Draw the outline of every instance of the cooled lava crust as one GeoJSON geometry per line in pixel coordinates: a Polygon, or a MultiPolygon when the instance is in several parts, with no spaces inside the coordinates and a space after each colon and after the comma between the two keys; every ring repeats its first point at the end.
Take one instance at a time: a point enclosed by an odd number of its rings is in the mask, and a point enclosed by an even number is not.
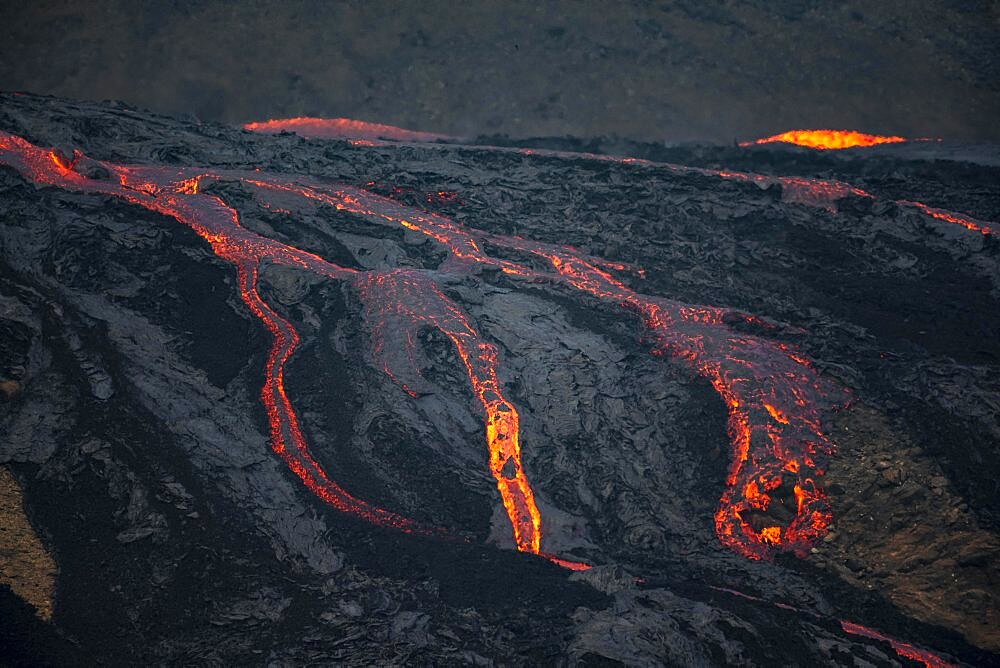
{"type": "MultiPolygon", "coordinates": [[[[13,661],[72,662],[622,663],[983,664],[997,661],[1000,303],[998,150],[895,142],[833,154],[775,144],[674,148],[565,140],[462,140],[409,132],[394,141],[272,134],[169,119],[119,105],[80,103],[16,94],[0,96],[0,378],[0,460],[19,480],[28,517],[58,566],[51,624],[1,586],[3,650],[13,661]]],[[[338,134],[362,126],[338,119],[338,134]]]]}

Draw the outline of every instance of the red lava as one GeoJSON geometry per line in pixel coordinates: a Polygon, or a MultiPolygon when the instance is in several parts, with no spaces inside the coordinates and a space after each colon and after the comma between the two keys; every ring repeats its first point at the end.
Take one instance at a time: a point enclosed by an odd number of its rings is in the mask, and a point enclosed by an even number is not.
{"type": "MultiPolygon", "coordinates": [[[[718,177],[728,180],[758,184],[763,188],[775,183],[781,185],[783,201],[822,208],[832,212],[837,211],[837,202],[849,196],[875,199],[873,195],[861,189],[839,181],[791,176],[773,176],[725,170],[716,170],[652,161],[638,158],[581,152],[462,144],[455,143],[457,138],[426,133],[414,133],[408,137],[403,133],[391,138],[397,141],[408,141],[427,144],[433,146],[431,142],[448,141],[448,147],[460,147],[532,156],[590,160],[661,169],[680,175],[695,174],[718,177]],[[419,139],[419,134],[428,134],[430,138],[419,139]]],[[[901,137],[868,135],[851,131],[822,130],[818,131],[796,131],[740,144],[744,146],[781,141],[780,137],[794,133],[818,133],[820,137],[831,135],[840,139],[829,139],[830,144],[841,142],[844,146],[813,146],[817,148],[846,148],[850,146],[864,146],[905,141],[941,141],[936,139],[906,139],[901,137]],[[849,144],[854,141],[867,143],[849,144]]],[[[247,124],[244,129],[260,132],[276,132],[282,129],[293,129],[302,137],[319,139],[342,138],[350,134],[325,134],[323,119],[296,119],[292,118],[247,124]],[[298,123],[306,120],[317,123],[298,123]]],[[[933,218],[988,235],[996,234],[995,224],[976,220],[961,214],[933,208],[919,202],[899,200],[897,204],[914,208],[933,218]]],[[[372,133],[369,139],[356,139],[348,142],[355,146],[376,147],[381,144],[372,133]]],[[[345,119],[325,119],[329,124],[352,123],[362,127],[371,124],[345,119]]],[[[402,133],[412,132],[395,128],[402,133]]],[[[813,142],[818,144],[822,141],[817,138],[813,142]]]]}
{"type": "MultiPolygon", "coordinates": [[[[808,360],[791,346],[735,330],[728,323],[740,321],[759,327],[763,321],[750,314],[638,294],[609,271],[642,273],[640,269],[587,256],[572,248],[469,229],[443,216],[416,210],[364,190],[251,171],[223,171],[124,165],[94,161],[76,152],[71,159],[0,131],[0,164],[13,168],[37,185],[116,197],[174,219],[192,229],[207,242],[217,256],[235,265],[242,300],[273,336],[261,396],[270,423],[271,447],[318,498],[340,511],[409,533],[448,534],[358,499],[331,480],[310,453],[283,385],[283,368],[300,341],[294,326],[263,301],[256,288],[261,262],[293,267],[356,286],[372,336],[374,360],[412,397],[420,377],[414,359],[417,332],[428,327],[439,330],[454,344],[484,415],[490,465],[519,550],[537,554],[569,570],[585,570],[591,566],[541,551],[542,521],[521,462],[518,412],[503,394],[497,372],[499,352],[442,291],[434,274],[463,272],[475,264],[493,267],[513,281],[544,283],[633,315],[643,325],[652,354],[673,359],[710,383],[727,407],[732,454],[727,483],[715,517],[717,534],[725,545],[751,559],[767,558],[779,551],[803,552],[825,532],[831,518],[827,501],[816,481],[834,447],[820,428],[820,413],[847,400],[844,390],[819,376],[808,360]],[[292,215],[305,207],[326,205],[382,225],[400,226],[423,234],[448,250],[450,259],[435,272],[407,269],[363,272],[335,265],[316,255],[244,229],[235,210],[200,188],[203,180],[236,180],[255,188],[263,205],[292,215]],[[790,503],[795,518],[784,524],[768,519],[771,503],[790,503]],[[491,257],[483,249],[485,243],[531,258],[521,262],[491,257]],[[80,166],[101,166],[111,179],[87,178],[80,166]],[[273,207],[263,198],[270,193],[292,201],[285,207],[273,207]]],[[[935,668],[952,665],[936,655],[854,623],[841,620],[844,632],[889,643],[899,655],[935,668]]],[[[819,199],[868,194],[841,183],[802,180],[799,187],[817,189],[819,199]]],[[[901,202],[930,215],[988,234],[990,229],[978,223],[914,202],[901,202]]],[[[774,178],[676,167],[741,181],[774,178]]],[[[761,600],[736,591],[717,588],[735,595],[761,600]]]]}
{"type": "MultiPolygon", "coordinates": [[[[899,656],[921,663],[927,668],[957,668],[956,664],[946,661],[931,651],[919,648],[913,645],[884,635],[860,624],[844,620],[837,620],[842,630],[848,634],[861,636],[870,639],[888,643],[899,656]]],[[[783,603],[770,601],[732,589],[723,587],[710,586],[711,589],[756,602],[768,604],[800,614],[806,614],[817,619],[828,619],[811,610],[802,609],[783,603]]]]}
{"type": "MultiPolygon", "coordinates": [[[[543,524],[522,464],[518,412],[504,396],[497,374],[499,351],[482,337],[467,317],[439,288],[437,275],[467,271],[473,265],[492,266],[513,281],[544,283],[630,314],[642,324],[652,354],[675,360],[709,382],[728,407],[732,454],[727,481],[714,522],[722,543],[751,559],[767,558],[779,551],[805,552],[825,531],[831,518],[828,503],[817,481],[834,446],[820,429],[820,413],[846,401],[844,390],[819,375],[802,355],[787,345],[732,329],[727,322],[756,322],[755,317],[716,307],[691,305],[638,293],[608,272],[630,268],[586,256],[573,249],[465,228],[445,217],[416,210],[363,190],[256,172],[218,171],[96,163],[114,177],[109,180],[89,179],[49,152],[11,135],[0,135],[0,160],[37,184],[118,197],[180,221],[208,241],[216,255],[237,266],[243,300],[274,337],[262,397],[271,425],[272,447],[313,492],[336,508],[376,523],[410,531],[433,532],[403,517],[356,499],[330,480],[310,454],[282,385],[283,366],[299,341],[294,328],[263,302],[256,290],[257,266],[263,261],[289,266],[353,284],[365,306],[364,316],[372,333],[374,359],[412,395],[414,391],[406,381],[420,377],[411,362],[415,335],[421,328],[436,328],[454,344],[485,417],[490,465],[519,550],[540,554],[543,524]],[[450,258],[435,272],[402,269],[362,272],[338,266],[307,252],[242,228],[237,213],[216,196],[202,192],[201,180],[239,180],[262,194],[282,197],[287,211],[323,204],[382,225],[400,226],[424,234],[448,250],[450,258]],[[485,242],[527,258],[520,262],[492,257],[482,250],[485,242]],[[773,503],[784,505],[792,520],[775,521],[768,512],[773,503]]],[[[96,162],[76,154],[74,166],[96,162]]]]}
{"type": "Polygon", "coordinates": [[[842,620],[840,624],[845,632],[888,643],[899,656],[921,663],[927,668],[957,668],[956,664],[944,660],[930,651],[918,648],[910,644],[886,636],[862,625],[842,620]]]}
{"type": "Polygon", "coordinates": [[[446,135],[409,130],[394,126],[343,118],[330,118],[298,117],[247,123],[243,125],[244,129],[255,132],[273,134],[285,131],[292,132],[306,138],[372,140],[384,139],[398,141],[427,142],[451,139],[446,135]]]}

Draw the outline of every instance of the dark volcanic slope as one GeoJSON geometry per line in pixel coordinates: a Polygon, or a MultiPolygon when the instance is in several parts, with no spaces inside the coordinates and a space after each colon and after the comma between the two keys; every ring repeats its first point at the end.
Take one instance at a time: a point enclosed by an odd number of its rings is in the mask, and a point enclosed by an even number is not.
{"type": "Polygon", "coordinates": [[[634,148],[648,157],[698,165],[699,169],[544,152],[438,145],[382,145],[258,135],[220,126],[187,124],[116,105],[91,105],[23,95],[0,97],[0,370],[3,393],[0,458],[20,482],[28,516],[59,568],[51,626],[0,585],[3,652],[13,662],[333,662],[779,664],[892,664],[914,659],[986,665],[998,661],[997,608],[1000,318],[998,240],[899,202],[918,201],[986,223],[997,220],[998,172],[990,166],[909,158],[877,149],[833,158],[802,151],[634,148]],[[595,565],[575,573],[516,547],[595,565]],[[865,192],[828,183],[839,176],[865,192]]]}
{"type": "Polygon", "coordinates": [[[29,3],[8,1],[0,32],[0,90],[20,90],[87,99],[120,99],[168,114],[196,113],[200,119],[232,123],[288,116],[343,116],[461,135],[499,132],[521,137],[542,134],[615,135],[648,141],[698,139],[725,142],[803,127],[844,127],[909,136],[939,136],[972,141],[1000,141],[1000,78],[1000,5],[994,0],[838,0],[832,3],[813,0],[620,0],[616,3],[455,0],[332,2],[325,0],[259,0],[233,3],[204,0],[140,3],[129,0],[34,0],[29,3]]]}

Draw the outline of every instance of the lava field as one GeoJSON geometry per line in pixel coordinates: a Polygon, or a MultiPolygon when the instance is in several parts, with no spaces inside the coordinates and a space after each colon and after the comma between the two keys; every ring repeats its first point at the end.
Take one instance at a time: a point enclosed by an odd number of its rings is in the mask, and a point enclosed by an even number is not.
{"type": "Polygon", "coordinates": [[[10,664],[105,664],[842,665],[996,665],[1000,651],[1000,147],[854,133],[789,133],[728,146],[643,144],[614,139],[454,137],[338,119],[279,119],[237,127],[172,119],[115,103],[84,103],[20,93],[0,93],[0,500],[0,653],[10,664]]]}

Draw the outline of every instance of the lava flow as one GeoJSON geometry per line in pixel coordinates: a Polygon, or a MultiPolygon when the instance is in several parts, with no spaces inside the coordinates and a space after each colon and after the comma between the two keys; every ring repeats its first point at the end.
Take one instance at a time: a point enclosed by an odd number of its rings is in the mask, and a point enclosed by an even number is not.
{"type": "Polygon", "coordinates": [[[263,259],[353,284],[365,306],[364,314],[372,333],[375,360],[413,397],[421,390],[415,337],[428,326],[442,332],[454,345],[485,414],[490,467],[512,526],[516,547],[572,568],[586,567],[542,552],[542,521],[521,463],[518,413],[503,396],[497,374],[498,349],[482,338],[464,314],[442,291],[437,281],[479,265],[492,266],[511,281],[545,284],[638,317],[654,355],[670,356],[707,380],[725,402],[733,451],[727,482],[715,519],[717,534],[725,545],[752,559],[769,558],[775,551],[803,552],[824,533],[831,517],[825,496],[816,482],[833,447],[820,428],[820,412],[846,400],[842,389],[823,379],[800,354],[784,344],[731,328],[730,322],[759,327],[759,318],[715,307],[695,306],[637,293],[609,273],[630,268],[583,255],[574,249],[466,228],[442,216],[416,210],[358,188],[329,186],[308,178],[292,178],[264,173],[118,165],[90,160],[78,154],[71,161],[10,135],[0,135],[0,163],[13,167],[35,183],[118,197],[179,220],[209,242],[215,254],[237,266],[242,298],[252,313],[264,323],[274,337],[262,397],[271,425],[272,447],[315,494],[336,508],[378,524],[430,533],[412,521],[354,498],[329,479],[309,453],[293,409],[284,392],[282,369],[299,342],[296,330],[265,303],[256,291],[257,268],[263,259]],[[323,204],[381,225],[399,226],[424,234],[448,251],[448,258],[435,272],[401,269],[363,272],[340,267],[310,253],[251,232],[240,225],[237,213],[220,199],[201,190],[204,179],[241,181],[264,196],[283,197],[281,209],[290,212],[323,204]],[[527,259],[521,262],[492,257],[483,250],[486,243],[527,259]],[[114,175],[114,179],[88,178],[86,173],[114,175]]]}
{"type": "MultiPolygon", "coordinates": [[[[900,656],[922,664],[927,668],[958,668],[955,664],[945,660],[933,652],[919,648],[911,644],[892,638],[860,624],[844,620],[837,620],[842,630],[847,633],[886,643],[900,656]]],[[[812,610],[799,608],[785,603],[770,601],[736,590],[724,587],[710,586],[711,589],[756,602],[769,604],[779,608],[810,616],[821,621],[829,619],[812,610]]]]}
{"type": "Polygon", "coordinates": [[[861,133],[856,131],[838,130],[793,130],[771,136],[750,141],[738,143],[742,147],[772,143],[786,143],[821,150],[836,150],[857,147],[864,147],[890,143],[901,143],[909,140],[900,136],[884,136],[861,133]]]}
{"type": "MultiPolygon", "coordinates": [[[[390,126],[375,126],[397,131],[390,138],[396,141],[409,141],[434,146],[434,142],[449,141],[448,147],[460,147],[533,156],[591,160],[662,169],[681,175],[697,174],[722,178],[726,180],[755,183],[763,187],[773,184],[780,184],[783,201],[821,208],[836,213],[838,201],[850,196],[875,199],[874,195],[841,181],[791,176],[777,176],[701,168],[614,155],[546,149],[516,148],[486,145],[457,144],[454,137],[416,132],[390,126]]],[[[244,129],[267,133],[287,130],[307,139],[349,139],[350,144],[370,147],[378,146],[377,132],[368,131],[372,124],[344,119],[303,119],[292,118],[245,124],[244,129]]],[[[776,142],[799,143],[783,137],[797,137],[806,146],[821,149],[834,149],[911,141],[936,141],[931,139],[909,139],[893,136],[868,135],[852,131],[817,130],[791,132],[740,144],[746,146],[776,142]]],[[[933,208],[919,202],[900,200],[896,204],[917,209],[930,217],[988,235],[996,234],[993,224],[975,220],[961,214],[933,208]]]]}
{"type": "MultiPolygon", "coordinates": [[[[826,500],[815,479],[822,474],[823,460],[834,449],[819,427],[819,411],[845,401],[843,391],[819,377],[804,358],[786,345],[732,330],[726,321],[760,322],[755,317],[714,307],[690,305],[637,293],[602,269],[630,270],[626,266],[584,256],[573,249],[465,228],[441,215],[422,212],[357,188],[327,186],[307,180],[295,183],[255,178],[252,183],[286,197],[283,206],[293,206],[291,198],[297,197],[367,218],[378,224],[398,226],[425,234],[449,251],[450,257],[438,272],[460,272],[476,264],[494,267],[513,280],[553,283],[639,317],[655,355],[670,355],[710,382],[729,410],[729,430],[734,447],[726,489],[716,516],[717,533],[724,544],[751,558],[766,558],[776,550],[803,553],[824,532],[831,518],[826,500]],[[543,267],[492,257],[483,251],[485,243],[541,260],[543,267]]],[[[398,380],[401,375],[412,379],[412,359],[412,322],[429,320],[410,314],[391,328],[407,334],[396,343],[408,351],[395,365],[382,363],[384,368],[412,394],[412,385],[398,380]]],[[[452,339],[468,325],[437,307],[433,324],[452,339]]],[[[382,298],[375,303],[422,305],[432,293],[429,289],[407,295],[396,286],[396,300],[382,298]]],[[[526,526],[525,513],[507,507],[512,524],[526,526]]],[[[416,274],[409,271],[408,280],[396,282],[412,287],[416,274]]],[[[376,332],[387,329],[376,318],[376,332]]],[[[474,388],[481,386],[470,370],[474,388]]],[[[501,452],[491,441],[491,453],[501,452]]]]}
{"type": "Polygon", "coordinates": [[[935,208],[919,202],[904,200],[899,200],[899,204],[916,208],[924,214],[936,219],[959,225],[973,231],[978,232],[984,235],[991,235],[995,234],[995,230],[987,223],[959,214],[941,209],[935,208]]]}
{"type": "Polygon", "coordinates": [[[451,340],[463,362],[475,393],[485,411],[487,443],[490,453],[490,467],[513,528],[514,540],[519,551],[540,553],[541,518],[530,486],[522,470],[519,439],[519,419],[516,409],[503,397],[496,373],[497,353],[495,346],[483,340],[461,312],[425,273],[409,270],[370,273],[360,282],[360,291],[366,307],[366,319],[372,324],[376,355],[383,358],[383,368],[412,395],[417,394],[399,376],[417,380],[420,372],[414,364],[415,338],[419,329],[430,326],[438,329],[451,340]],[[391,336],[398,350],[405,350],[406,369],[395,373],[385,357],[385,338],[391,336]]]}
{"type": "Polygon", "coordinates": [[[847,633],[864,637],[888,643],[899,656],[921,663],[927,668],[956,668],[955,664],[946,661],[930,651],[918,648],[908,643],[891,638],[864,626],[847,621],[841,621],[841,627],[847,633]]]}
{"type": "Polygon", "coordinates": [[[245,123],[242,128],[250,131],[271,134],[282,132],[293,132],[304,136],[328,139],[353,139],[372,140],[385,139],[398,141],[430,142],[451,139],[446,135],[410,130],[399,127],[344,118],[334,118],[296,117],[297,118],[273,119],[266,121],[245,123]]]}
{"type": "Polygon", "coordinates": [[[73,191],[114,196],[172,218],[189,227],[209,243],[214,253],[237,267],[241,297],[251,312],[261,320],[272,334],[273,343],[267,360],[265,382],[260,394],[270,423],[272,448],[315,495],[340,511],[353,514],[375,524],[392,527],[408,532],[439,533],[398,514],[374,506],[351,495],[329,478],[310,454],[283,386],[283,366],[298,344],[300,338],[290,323],[275,313],[260,297],[256,289],[258,264],[265,259],[278,264],[306,269],[329,278],[345,279],[356,273],[327,262],[317,256],[260,236],[242,227],[236,212],[215,196],[198,193],[197,181],[176,179],[177,172],[168,168],[130,167],[89,160],[77,153],[70,162],[57,152],[41,149],[15,136],[0,132],[0,164],[12,167],[36,184],[56,186],[73,191]],[[96,174],[114,175],[114,180],[91,179],[73,170],[82,162],[96,174]]]}

